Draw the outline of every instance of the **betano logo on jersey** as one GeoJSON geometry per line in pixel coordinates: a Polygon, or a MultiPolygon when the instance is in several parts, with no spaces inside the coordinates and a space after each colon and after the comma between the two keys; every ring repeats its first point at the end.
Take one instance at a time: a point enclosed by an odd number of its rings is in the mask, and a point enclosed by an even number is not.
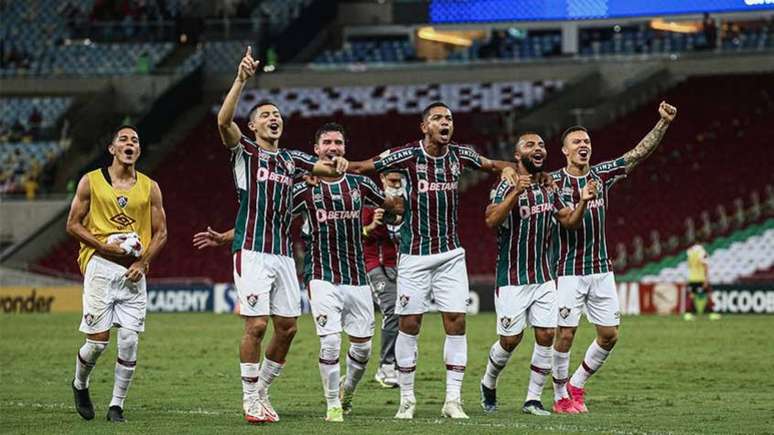
{"type": "Polygon", "coordinates": [[[316,217],[318,222],[322,223],[331,220],[335,220],[356,219],[360,218],[360,210],[338,211],[330,211],[318,209],[316,213],[316,217]]]}
{"type": "Polygon", "coordinates": [[[522,206],[519,208],[519,212],[521,219],[527,219],[530,215],[534,215],[540,213],[550,212],[552,209],[552,205],[548,203],[541,204],[530,206],[522,206]]]}
{"type": "Polygon", "coordinates": [[[426,180],[419,180],[417,184],[417,188],[420,193],[425,193],[429,191],[450,191],[458,189],[458,182],[429,182],[426,180]]]}
{"type": "Polygon", "coordinates": [[[258,169],[256,178],[258,182],[273,181],[279,183],[288,185],[292,185],[292,178],[284,175],[269,171],[267,168],[262,167],[258,169]]]}

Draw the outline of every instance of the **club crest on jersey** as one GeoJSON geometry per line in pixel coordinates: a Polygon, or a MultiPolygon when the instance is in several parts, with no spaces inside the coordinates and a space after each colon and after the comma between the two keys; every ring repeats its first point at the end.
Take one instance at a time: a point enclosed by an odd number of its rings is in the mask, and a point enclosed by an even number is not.
{"type": "Polygon", "coordinates": [[[247,303],[252,307],[253,307],[257,304],[259,296],[255,294],[249,294],[246,298],[247,303]]]}
{"type": "Polygon", "coordinates": [[[559,309],[559,313],[560,315],[563,319],[567,319],[570,314],[571,310],[569,307],[562,307],[559,309]]]}
{"type": "Polygon", "coordinates": [[[324,327],[327,323],[327,319],[328,321],[327,315],[323,314],[316,316],[316,320],[317,324],[321,327],[324,327]]]}
{"type": "Polygon", "coordinates": [[[572,197],[572,196],[574,192],[572,187],[563,187],[560,192],[562,194],[560,195],[567,196],[572,197]]]}
{"type": "Polygon", "coordinates": [[[377,291],[377,292],[381,292],[385,287],[386,283],[384,281],[380,281],[376,283],[375,287],[377,291]]]}
{"type": "Polygon", "coordinates": [[[84,315],[84,320],[85,322],[88,326],[92,326],[95,322],[95,316],[90,313],[86,313],[88,314],[84,315]]]}
{"type": "Polygon", "coordinates": [[[122,195],[123,196],[118,196],[117,199],[118,206],[123,209],[124,208],[125,208],[128,203],[128,199],[127,197],[122,195]]]}
{"type": "Polygon", "coordinates": [[[350,193],[351,198],[353,202],[359,202],[361,197],[360,192],[359,190],[352,190],[350,193]]]}
{"type": "Polygon", "coordinates": [[[313,194],[313,201],[318,202],[323,200],[323,198],[322,193],[317,192],[313,194]]]}
{"type": "Polygon", "coordinates": [[[416,164],[416,171],[419,172],[427,172],[427,164],[416,164]]]}
{"type": "Polygon", "coordinates": [[[405,295],[401,295],[399,299],[399,304],[400,302],[401,307],[406,307],[409,302],[409,296],[405,295]]]}
{"type": "Polygon", "coordinates": [[[501,317],[500,320],[500,324],[503,329],[507,329],[512,325],[514,324],[514,320],[513,318],[505,317],[501,317]]]}
{"type": "Polygon", "coordinates": [[[459,176],[460,174],[460,168],[459,163],[455,162],[453,162],[452,164],[451,162],[450,169],[451,171],[454,176],[459,176]]]}
{"type": "Polygon", "coordinates": [[[295,163],[291,160],[287,160],[285,163],[286,168],[289,173],[293,174],[295,171],[295,163]]]}

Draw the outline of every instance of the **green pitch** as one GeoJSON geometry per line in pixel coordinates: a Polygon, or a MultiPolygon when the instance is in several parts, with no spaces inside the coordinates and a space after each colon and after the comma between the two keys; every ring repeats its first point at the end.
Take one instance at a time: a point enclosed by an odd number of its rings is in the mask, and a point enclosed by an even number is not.
{"type": "MultiPolygon", "coordinates": [[[[372,434],[391,433],[442,434],[569,432],[631,433],[652,432],[770,432],[774,426],[774,379],[771,375],[774,347],[774,316],[728,316],[714,323],[704,319],[688,323],[674,317],[625,317],[618,346],[602,370],[587,385],[588,415],[538,417],[523,415],[520,410],[525,394],[533,339],[528,337],[519,347],[503,375],[498,389],[501,408],[496,415],[483,415],[478,400],[478,383],[487,359],[488,348],[495,338],[493,314],[481,315],[468,318],[469,356],[463,395],[470,421],[453,423],[440,417],[445,385],[440,318],[431,314],[424,320],[417,377],[417,418],[411,422],[397,422],[392,419],[399,402],[398,390],[381,390],[372,379],[377,364],[374,357],[355,397],[354,412],[342,425],[324,423],[325,408],[317,365],[318,343],[310,316],[303,317],[284,372],[272,389],[272,401],[281,418],[280,423],[259,428],[243,423],[237,347],[242,325],[236,316],[201,314],[157,314],[148,316],[147,331],[141,338],[137,371],[126,404],[127,423],[121,426],[121,433],[327,433],[372,434]]],[[[0,320],[0,433],[114,433],[115,428],[103,420],[112,390],[115,349],[114,339],[92,374],[91,390],[98,418],[86,423],[74,412],[70,387],[76,351],[84,340],[77,330],[79,315],[1,315],[0,320]]],[[[576,341],[570,370],[574,370],[592,337],[592,330],[584,323],[576,341]]],[[[553,393],[549,383],[542,400],[549,409],[553,393]]]]}

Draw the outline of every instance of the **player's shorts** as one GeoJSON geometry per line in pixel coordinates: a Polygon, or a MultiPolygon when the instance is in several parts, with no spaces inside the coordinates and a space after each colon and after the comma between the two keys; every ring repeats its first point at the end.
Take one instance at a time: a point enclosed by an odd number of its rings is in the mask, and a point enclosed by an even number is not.
{"type": "Polygon", "coordinates": [[[464,249],[459,248],[443,253],[427,255],[416,255],[400,254],[398,266],[397,288],[398,292],[395,313],[401,315],[423,314],[428,311],[431,299],[435,301],[439,311],[453,313],[465,313],[469,296],[469,288],[464,249]]]}
{"type": "Polygon", "coordinates": [[[706,291],[705,287],[703,282],[689,282],[688,285],[689,290],[692,294],[696,294],[700,295],[705,293],[706,291]]]}
{"type": "Polygon", "coordinates": [[[273,315],[288,317],[298,317],[301,313],[301,294],[294,261],[291,257],[246,250],[239,250],[233,254],[234,282],[237,290],[241,315],[251,317],[273,315]]]}
{"type": "Polygon", "coordinates": [[[497,288],[495,292],[495,306],[497,318],[497,333],[501,336],[512,336],[517,335],[525,329],[527,322],[533,327],[548,328],[555,328],[557,324],[556,319],[556,289],[555,284],[552,280],[539,284],[532,284],[513,286],[505,286],[497,288]]]}
{"type": "Polygon", "coordinates": [[[577,327],[585,304],[587,318],[592,324],[602,326],[616,326],[620,324],[620,306],[613,272],[596,274],[560,276],[557,280],[558,296],[558,326],[563,327],[577,327]]]}
{"type": "Polygon", "coordinates": [[[94,334],[107,331],[114,325],[139,332],[143,332],[146,314],[147,304],[146,280],[144,276],[136,283],[124,277],[128,268],[93,254],[87,265],[84,273],[83,314],[79,330],[87,334],[94,334]]]}
{"type": "Polygon", "coordinates": [[[320,280],[310,280],[309,285],[309,295],[313,317],[315,321],[317,334],[321,336],[345,331],[349,336],[362,338],[374,336],[374,306],[371,289],[368,285],[357,286],[333,284],[329,282],[320,280]]]}

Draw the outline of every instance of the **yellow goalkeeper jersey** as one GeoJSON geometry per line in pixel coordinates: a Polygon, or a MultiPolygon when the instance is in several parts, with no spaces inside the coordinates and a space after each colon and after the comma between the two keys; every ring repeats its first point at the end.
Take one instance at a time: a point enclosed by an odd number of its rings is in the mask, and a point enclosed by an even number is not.
{"type": "Polygon", "coordinates": [[[688,279],[689,282],[705,282],[706,280],[705,265],[707,261],[707,253],[701,244],[697,244],[690,247],[687,251],[688,279]]]}
{"type": "MultiPolygon", "coordinates": [[[[107,168],[102,168],[87,173],[90,186],[91,198],[89,210],[84,223],[85,228],[98,239],[104,243],[111,234],[137,232],[144,250],[148,247],[152,237],[151,222],[151,202],[150,195],[153,182],[150,178],[138,171],[136,172],[137,180],[134,186],[127,190],[116,189],[112,186],[107,168]]],[[[82,273],[84,273],[88,262],[95,253],[94,249],[81,243],[78,261],[82,273]]]]}

